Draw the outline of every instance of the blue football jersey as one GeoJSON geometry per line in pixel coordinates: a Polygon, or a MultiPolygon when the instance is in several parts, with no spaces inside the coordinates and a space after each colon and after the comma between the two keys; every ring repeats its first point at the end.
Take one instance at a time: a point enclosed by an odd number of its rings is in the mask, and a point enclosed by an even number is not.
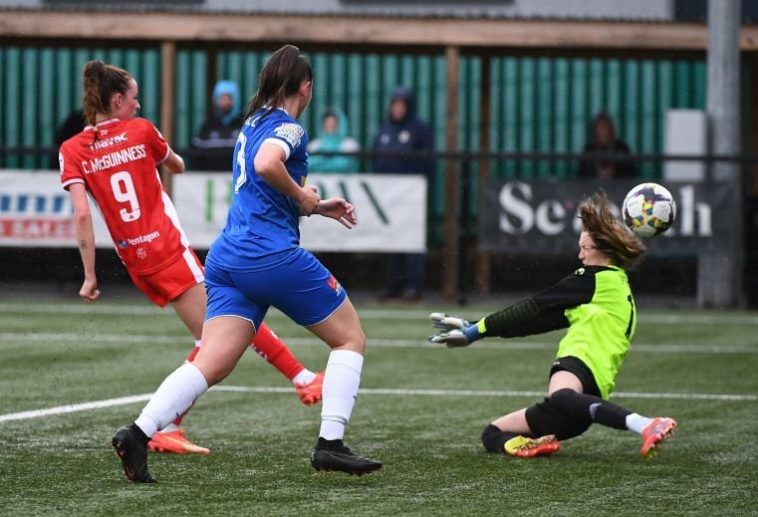
{"type": "Polygon", "coordinates": [[[248,270],[267,266],[285,251],[299,247],[299,209],[294,200],[282,194],[261,178],[254,169],[254,159],[263,142],[268,142],[281,146],[285,153],[285,166],[293,180],[301,186],[305,185],[308,170],[307,135],[303,127],[283,109],[264,108],[251,115],[245,122],[240,132],[234,149],[233,184],[233,195],[226,224],[221,234],[212,245],[206,260],[231,270],[248,270]]]}

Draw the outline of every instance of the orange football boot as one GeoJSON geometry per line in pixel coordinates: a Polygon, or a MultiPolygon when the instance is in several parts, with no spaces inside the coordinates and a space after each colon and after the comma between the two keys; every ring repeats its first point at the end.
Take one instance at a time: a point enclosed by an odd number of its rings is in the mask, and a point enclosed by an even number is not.
{"type": "Polygon", "coordinates": [[[555,437],[555,435],[548,435],[537,438],[531,438],[519,435],[507,441],[504,446],[505,451],[507,454],[522,458],[529,458],[543,455],[547,455],[555,453],[560,450],[560,443],[555,437]]]}
{"type": "Polygon", "coordinates": [[[318,372],[315,377],[310,383],[304,384],[296,384],[295,388],[302,403],[308,406],[314,405],[321,401],[322,397],[322,391],[324,376],[324,372],[318,372]]]}
{"type": "Polygon", "coordinates": [[[168,432],[159,432],[155,433],[147,444],[148,448],[151,452],[162,453],[185,454],[196,454],[209,455],[211,450],[194,444],[187,439],[182,428],[177,430],[168,432]]]}
{"type": "Polygon", "coordinates": [[[655,417],[645,428],[642,433],[643,443],[640,450],[641,454],[648,459],[652,459],[655,455],[661,443],[666,439],[672,436],[677,424],[674,419],[665,417],[655,417]]]}

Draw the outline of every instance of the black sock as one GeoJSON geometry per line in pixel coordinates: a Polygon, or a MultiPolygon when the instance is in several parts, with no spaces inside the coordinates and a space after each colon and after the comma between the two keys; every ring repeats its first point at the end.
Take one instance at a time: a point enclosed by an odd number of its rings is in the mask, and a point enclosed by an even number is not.
{"type": "Polygon", "coordinates": [[[594,421],[603,425],[617,429],[623,430],[627,430],[626,421],[626,417],[633,412],[611,402],[606,401],[602,401],[599,405],[594,407],[594,412],[592,406],[589,408],[594,421]]]}
{"type": "Polygon", "coordinates": [[[316,446],[317,449],[327,450],[334,451],[339,451],[345,447],[342,439],[329,440],[319,437],[316,446]]]}
{"type": "Polygon", "coordinates": [[[132,430],[137,439],[144,445],[146,446],[150,439],[141,429],[135,422],[129,426],[132,430]]]}
{"type": "Polygon", "coordinates": [[[578,393],[570,389],[562,389],[553,393],[549,398],[551,404],[557,409],[565,413],[570,417],[579,418],[585,418],[589,416],[593,422],[606,426],[622,430],[626,430],[626,416],[632,413],[631,411],[595,396],[578,393]]]}
{"type": "Polygon", "coordinates": [[[503,431],[493,424],[489,424],[483,431],[481,438],[483,444],[488,453],[504,453],[504,444],[509,440],[518,434],[503,431]]]}

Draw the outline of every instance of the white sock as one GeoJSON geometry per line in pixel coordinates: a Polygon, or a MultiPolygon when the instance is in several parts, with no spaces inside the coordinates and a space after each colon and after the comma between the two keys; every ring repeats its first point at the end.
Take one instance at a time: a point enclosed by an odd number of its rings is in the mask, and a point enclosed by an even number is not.
{"type": "Polygon", "coordinates": [[[316,374],[304,367],[291,381],[293,384],[298,385],[308,384],[316,378],[316,374]]]}
{"type": "Polygon", "coordinates": [[[646,426],[650,423],[652,419],[640,415],[636,413],[632,413],[626,416],[625,422],[628,429],[637,433],[641,435],[646,426]]]}
{"type": "Polygon", "coordinates": [[[331,352],[326,367],[322,393],[322,410],[321,414],[322,420],[319,436],[327,440],[342,439],[356,400],[364,358],[361,354],[347,350],[336,350],[331,352]]]}
{"type": "Polygon", "coordinates": [[[208,388],[207,382],[199,370],[193,364],[187,363],[179,367],[164,380],[142,411],[140,415],[135,421],[136,425],[150,438],[156,431],[165,427],[187,411],[198,397],[204,393],[208,388]]]}

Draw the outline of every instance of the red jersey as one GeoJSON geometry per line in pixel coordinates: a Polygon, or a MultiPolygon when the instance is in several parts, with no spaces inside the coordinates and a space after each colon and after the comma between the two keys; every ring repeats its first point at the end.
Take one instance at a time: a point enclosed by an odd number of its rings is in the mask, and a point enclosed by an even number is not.
{"type": "Polygon", "coordinates": [[[63,143],[60,149],[61,182],[64,189],[75,183],[83,183],[98,205],[115,245],[116,252],[132,274],[145,275],[160,270],[179,257],[189,244],[180,226],[173,204],[164,190],[156,167],[168,157],[170,148],[158,130],[148,121],[141,117],[129,120],[108,120],[97,124],[97,139],[92,125],[63,143]]]}

